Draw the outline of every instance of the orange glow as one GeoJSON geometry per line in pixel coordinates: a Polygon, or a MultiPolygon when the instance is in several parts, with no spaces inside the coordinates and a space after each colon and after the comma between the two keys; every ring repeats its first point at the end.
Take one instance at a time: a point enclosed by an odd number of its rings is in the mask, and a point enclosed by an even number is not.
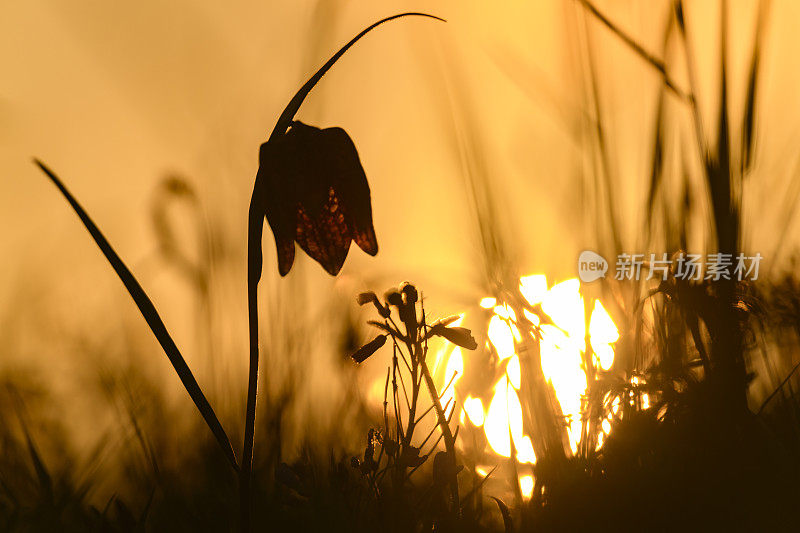
{"type": "Polygon", "coordinates": [[[443,407],[449,405],[446,409],[448,415],[455,407],[455,388],[457,383],[464,373],[463,359],[461,349],[462,348],[456,347],[449,358],[445,372],[445,377],[443,385],[443,391],[441,397],[441,403],[443,407]]]}
{"type": "MultiPolygon", "coordinates": [[[[508,381],[504,376],[495,386],[495,393],[490,403],[488,411],[485,418],[484,429],[489,444],[495,453],[504,457],[511,457],[510,431],[511,423],[509,415],[508,402],[508,381]]],[[[522,422],[520,419],[519,423],[521,426],[522,422]]]]}
{"type": "MultiPolygon", "coordinates": [[[[650,406],[649,395],[646,393],[641,393],[640,397],[641,401],[641,409],[648,409],[650,406]]],[[[635,376],[631,377],[631,383],[634,385],[644,384],[643,380],[635,376]]]]}
{"type": "Polygon", "coordinates": [[[471,423],[477,427],[483,426],[485,418],[483,404],[480,398],[473,398],[469,395],[464,402],[464,410],[471,423]]]}
{"type": "Polygon", "coordinates": [[[521,370],[519,358],[515,353],[510,359],[506,369],[506,373],[509,380],[514,389],[519,390],[521,385],[521,370]]]}
{"type": "Polygon", "coordinates": [[[527,301],[533,305],[537,303],[541,302],[548,290],[546,277],[543,275],[531,275],[520,278],[520,291],[527,301]]]}
{"type": "Polygon", "coordinates": [[[520,337],[517,327],[495,314],[490,320],[488,328],[488,336],[492,344],[495,348],[500,359],[501,360],[512,357],[515,353],[515,341],[519,341],[520,337]]]}
{"type": "Polygon", "coordinates": [[[613,321],[599,300],[597,300],[591,316],[590,329],[591,346],[595,354],[595,365],[605,370],[609,370],[614,361],[614,354],[613,345],[619,338],[618,330],[613,321]]]}
{"type": "Polygon", "coordinates": [[[481,307],[485,309],[491,309],[495,306],[497,301],[496,298],[490,297],[486,297],[482,299],[481,300],[479,304],[480,306],[481,307]]]}
{"type": "MultiPolygon", "coordinates": [[[[568,439],[572,453],[577,453],[582,433],[582,403],[588,387],[585,360],[587,326],[585,301],[580,291],[580,282],[576,279],[569,279],[548,288],[545,275],[533,275],[520,278],[520,291],[531,305],[541,304],[541,309],[553,322],[541,324],[540,316],[526,309],[522,311],[542,337],[539,343],[542,373],[552,387],[566,421],[568,439]]],[[[479,398],[466,396],[460,410],[460,421],[483,428],[490,450],[499,457],[511,457],[513,452],[518,463],[535,464],[536,458],[531,439],[524,431],[523,412],[519,394],[526,372],[517,350],[522,339],[514,309],[493,297],[480,299],[480,306],[492,312],[486,332],[489,342],[497,356],[497,363],[505,366],[505,372],[494,385],[492,396],[487,405],[479,398]]],[[[617,327],[601,302],[595,299],[588,324],[588,340],[594,354],[593,364],[598,370],[608,371],[614,363],[615,345],[620,335],[617,327]]],[[[457,401],[455,387],[465,368],[462,349],[455,347],[447,360],[443,381],[442,405],[457,401]]],[[[596,437],[598,449],[611,430],[611,422],[619,408],[618,397],[612,406],[612,413],[602,421],[596,437]]],[[[528,500],[533,492],[534,478],[526,475],[519,478],[523,496],[528,500]]],[[[650,404],[647,394],[641,394],[642,407],[650,404]]],[[[440,351],[436,359],[441,359],[445,351],[440,351]]],[[[632,384],[640,383],[633,377],[632,384]]],[[[463,321],[463,314],[456,324],[463,321]]]]}
{"type": "Polygon", "coordinates": [[[533,476],[529,475],[524,475],[519,478],[520,489],[524,500],[530,500],[533,493],[534,485],[534,480],[533,476]]]}
{"type": "Polygon", "coordinates": [[[504,457],[510,457],[512,452],[512,441],[517,453],[516,458],[519,463],[536,463],[536,458],[530,438],[523,433],[523,427],[522,408],[515,388],[508,378],[504,377],[495,386],[495,392],[484,421],[484,430],[490,446],[495,453],[504,457]]]}
{"type": "MultiPolygon", "coordinates": [[[[531,275],[520,278],[520,291],[531,305],[539,304],[555,325],[541,325],[539,330],[542,337],[540,345],[542,372],[555,391],[557,400],[566,419],[569,441],[573,454],[577,451],[581,436],[582,424],[581,416],[582,400],[588,386],[584,360],[586,326],[584,300],[580,292],[580,282],[576,279],[565,280],[548,289],[546,277],[542,275],[531,275]]],[[[507,360],[506,373],[495,385],[493,397],[484,418],[484,430],[491,449],[500,456],[510,457],[513,443],[519,461],[532,463],[536,460],[530,438],[523,433],[522,411],[518,394],[524,372],[517,351],[517,343],[521,340],[513,309],[493,298],[486,298],[481,301],[481,307],[494,309],[494,316],[490,319],[487,335],[501,362],[507,360]]],[[[595,365],[602,370],[610,370],[614,359],[614,344],[619,338],[618,329],[601,302],[596,300],[589,320],[589,338],[595,357],[595,365]]],[[[525,316],[537,328],[540,323],[539,316],[525,309],[525,316]]],[[[600,444],[611,427],[606,420],[598,437],[600,444]]]]}

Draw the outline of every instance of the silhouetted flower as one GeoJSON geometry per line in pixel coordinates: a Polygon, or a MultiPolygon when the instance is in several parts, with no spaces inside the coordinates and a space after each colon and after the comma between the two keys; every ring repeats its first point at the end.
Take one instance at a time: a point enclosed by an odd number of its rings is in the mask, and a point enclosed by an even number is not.
{"type": "Polygon", "coordinates": [[[258,177],[264,181],[264,203],[267,220],[273,232],[277,249],[279,272],[283,277],[291,270],[295,254],[295,241],[312,258],[321,264],[329,274],[336,275],[342,268],[352,240],[364,251],[373,256],[377,254],[378,246],[373,226],[369,186],[355,146],[346,132],[340,128],[321,129],[295,121],[285,134],[277,136],[261,146],[258,177]]]}
{"type": "Polygon", "coordinates": [[[389,304],[399,308],[404,305],[404,301],[402,295],[403,294],[394,288],[387,291],[384,296],[385,299],[389,304]]]}
{"type": "Polygon", "coordinates": [[[415,286],[408,282],[404,282],[400,287],[400,291],[405,295],[405,300],[407,304],[414,305],[418,300],[418,292],[415,286]]]}
{"type": "Polygon", "coordinates": [[[359,305],[364,305],[378,301],[377,295],[372,291],[369,291],[361,293],[357,296],[357,301],[359,305]]]}
{"type": "Polygon", "coordinates": [[[477,347],[477,343],[469,329],[462,327],[448,327],[441,324],[436,324],[430,328],[430,334],[440,336],[459,346],[469,350],[475,350],[477,347]]]}
{"type": "Polygon", "coordinates": [[[371,303],[374,305],[381,317],[386,318],[390,317],[390,312],[389,308],[381,304],[374,292],[371,291],[359,294],[358,299],[359,305],[365,305],[371,303]]]}

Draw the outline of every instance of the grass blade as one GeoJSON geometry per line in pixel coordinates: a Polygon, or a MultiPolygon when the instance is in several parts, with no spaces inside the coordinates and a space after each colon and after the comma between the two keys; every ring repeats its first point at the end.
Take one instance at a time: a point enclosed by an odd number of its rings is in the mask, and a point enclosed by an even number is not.
{"type": "Polygon", "coordinates": [[[72,207],[128,291],[148,325],[159,342],[184,386],[234,469],[238,470],[236,459],[229,439],[191,371],[166,328],[154,305],[134,276],[121,259],[89,216],[56,175],[38,159],[34,159],[35,163],[52,181],[72,207]]]}
{"type": "Polygon", "coordinates": [[[742,157],[741,165],[743,174],[749,170],[753,162],[755,147],[755,126],[756,104],[758,85],[758,77],[761,53],[761,46],[763,31],[763,26],[769,1],[764,1],[758,7],[758,12],[754,40],[753,51],[750,64],[743,122],[742,127],[742,157]]]}
{"type": "Polygon", "coordinates": [[[728,112],[727,57],[727,0],[721,1],[720,61],[719,70],[720,76],[718,125],[717,130],[717,147],[715,160],[709,171],[709,183],[713,207],[714,222],[717,235],[718,250],[729,253],[735,253],[739,238],[738,217],[738,203],[736,196],[740,191],[736,189],[732,172],[731,157],[730,121],[728,112]]]}
{"type": "Polygon", "coordinates": [[[588,25],[585,29],[587,40],[587,51],[589,78],[594,115],[594,121],[590,125],[594,130],[595,147],[599,163],[597,170],[599,189],[604,191],[607,204],[609,228],[615,251],[619,252],[623,248],[616,213],[616,203],[614,194],[615,188],[613,182],[609,147],[605,130],[600,99],[599,80],[592,47],[589,42],[590,35],[588,25]],[[603,183],[599,182],[601,178],[603,183]]]}
{"type": "MultiPolygon", "coordinates": [[[[666,149],[665,140],[666,101],[664,88],[663,84],[659,89],[659,93],[655,121],[651,170],[646,213],[647,221],[647,233],[649,238],[651,231],[656,197],[664,174],[665,153],[666,149]]],[[[674,9],[670,8],[662,42],[662,52],[665,56],[672,33],[674,18],[674,9]]]]}
{"type": "Polygon", "coordinates": [[[510,510],[506,504],[500,499],[496,497],[492,496],[491,497],[496,503],[501,513],[503,519],[504,527],[504,531],[507,533],[512,533],[514,530],[513,525],[513,521],[510,510]]]}
{"type": "Polygon", "coordinates": [[[28,450],[39,483],[40,495],[46,503],[52,505],[54,500],[54,490],[52,478],[39,453],[25,423],[20,419],[28,450]]]}
{"type": "Polygon", "coordinates": [[[644,47],[622,30],[600,11],[588,0],[579,0],[582,5],[598,20],[630,47],[630,49],[642,58],[654,68],[659,71],[667,88],[682,100],[690,101],[690,95],[678,87],[675,83],[668,75],[664,61],[656,57],[645,49],[644,47]]]}
{"type": "Polygon", "coordinates": [[[675,16],[683,43],[687,75],[690,87],[689,98],[698,149],[704,164],[707,168],[709,155],[701,116],[698,104],[698,85],[696,80],[694,55],[690,47],[690,42],[685,18],[685,14],[682,0],[676,0],[673,5],[675,13],[675,16]]]}

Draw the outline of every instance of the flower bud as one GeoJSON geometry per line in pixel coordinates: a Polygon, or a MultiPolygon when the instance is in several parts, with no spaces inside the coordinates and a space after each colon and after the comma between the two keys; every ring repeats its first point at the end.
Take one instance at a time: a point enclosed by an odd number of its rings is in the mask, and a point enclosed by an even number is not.
{"type": "Polygon", "coordinates": [[[404,282],[400,288],[401,292],[405,295],[406,302],[410,305],[415,304],[418,300],[418,292],[415,286],[408,282],[404,282]]]}
{"type": "Polygon", "coordinates": [[[377,296],[373,291],[364,292],[359,294],[357,298],[358,304],[362,306],[373,302],[377,301],[377,296]]]}
{"type": "Polygon", "coordinates": [[[385,295],[385,300],[391,305],[393,305],[399,308],[399,307],[403,306],[403,300],[402,295],[399,291],[395,289],[390,289],[392,290],[387,291],[385,295]]]}
{"type": "Polygon", "coordinates": [[[462,327],[446,327],[440,324],[437,324],[431,328],[431,334],[440,336],[459,346],[469,350],[475,350],[477,347],[477,343],[469,329],[462,327]]]}
{"type": "Polygon", "coordinates": [[[370,291],[359,294],[357,299],[358,303],[362,306],[371,303],[373,304],[382,318],[388,318],[390,315],[390,310],[379,302],[377,295],[374,292],[370,291]]]}

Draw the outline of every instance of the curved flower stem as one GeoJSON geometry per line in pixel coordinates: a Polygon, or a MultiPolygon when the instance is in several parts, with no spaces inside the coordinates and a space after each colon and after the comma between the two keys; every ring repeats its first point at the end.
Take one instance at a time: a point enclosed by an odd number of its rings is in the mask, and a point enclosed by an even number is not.
{"type": "Polygon", "coordinates": [[[259,358],[258,335],[258,284],[261,278],[263,258],[262,257],[261,242],[263,231],[263,217],[255,200],[260,189],[258,181],[254,190],[254,199],[251,203],[249,214],[248,253],[248,276],[247,280],[248,300],[249,348],[249,367],[244,440],[240,474],[240,496],[241,530],[247,533],[250,529],[251,483],[257,392],[259,358]]]}
{"type": "Polygon", "coordinates": [[[403,17],[410,16],[419,16],[431,18],[442,21],[446,21],[444,19],[428,14],[416,12],[407,12],[388,17],[374,23],[363,30],[346,44],[327,61],[297,92],[283,111],[278,120],[270,136],[270,141],[286,132],[303,102],[313,88],[321,79],[324,75],[344,53],[366,34],[378,26],[386,22],[403,17]]]}
{"type": "MultiPolygon", "coordinates": [[[[251,484],[255,421],[257,401],[257,388],[259,357],[258,338],[258,313],[257,309],[258,285],[261,277],[263,261],[261,247],[264,219],[266,215],[266,200],[260,171],[256,178],[248,216],[248,311],[249,333],[249,367],[244,439],[240,475],[240,496],[241,530],[245,533],[250,531],[251,484]]],[[[313,88],[340,57],[361,38],[376,27],[388,21],[407,16],[422,16],[444,21],[444,19],[427,14],[410,12],[387,17],[367,27],[341,48],[299,89],[281,114],[267,142],[285,134],[304,100],[313,88]]]]}

